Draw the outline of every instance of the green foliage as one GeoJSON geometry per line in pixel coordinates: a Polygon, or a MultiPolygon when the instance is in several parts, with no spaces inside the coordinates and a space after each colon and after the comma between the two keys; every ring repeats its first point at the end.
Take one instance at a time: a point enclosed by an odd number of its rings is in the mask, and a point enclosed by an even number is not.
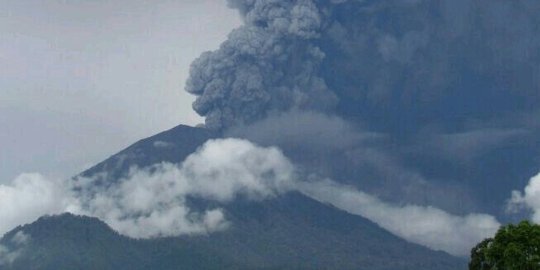
{"type": "Polygon", "coordinates": [[[469,270],[536,270],[540,269],[540,226],[527,221],[523,221],[517,225],[509,225],[501,227],[494,238],[489,238],[484,240],[471,250],[471,259],[469,266],[469,270]]]}

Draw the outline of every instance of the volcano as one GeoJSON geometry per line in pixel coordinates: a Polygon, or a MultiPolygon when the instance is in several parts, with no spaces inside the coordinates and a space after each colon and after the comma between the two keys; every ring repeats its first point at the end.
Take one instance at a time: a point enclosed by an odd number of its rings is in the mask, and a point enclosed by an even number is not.
{"type": "MultiPolygon", "coordinates": [[[[18,249],[12,241],[19,231],[29,236],[28,242],[17,251],[17,256],[11,264],[0,265],[0,269],[198,269],[416,269],[466,269],[464,260],[439,251],[435,251],[400,239],[363,217],[351,214],[330,205],[319,202],[298,192],[290,192],[276,197],[260,201],[253,201],[242,197],[228,203],[219,203],[231,225],[227,230],[205,234],[149,239],[133,239],[120,235],[99,219],[69,214],[43,217],[31,224],[20,226],[5,235],[0,242],[2,246],[18,249]]],[[[180,162],[206,140],[219,136],[204,129],[185,126],[179,126],[170,130],[140,141],[80,174],[86,176],[107,173],[100,181],[113,181],[119,178],[133,166],[142,167],[161,162],[180,162]],[[161,144],[171,147],[155,147],[161,144]]],[[[188,203],[195,209],[205,209],[218,203],[197,198],[191,198],[188,203]]]]}

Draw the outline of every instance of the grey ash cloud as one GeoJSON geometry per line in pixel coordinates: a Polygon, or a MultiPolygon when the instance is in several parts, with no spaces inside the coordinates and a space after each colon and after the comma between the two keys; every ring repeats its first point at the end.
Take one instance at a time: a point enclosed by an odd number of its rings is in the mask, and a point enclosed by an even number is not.
{"type": "Polygon", "coordinates": [[[439,125],[446,129],[463,129],[470,120],[487,120],[518,112],[534,112],[539,99],[540,41],[537,28],[539,4],[532,0],[509,1],[454,1],[449,0],[427,1],[319,1],[309,0],[287,1],[253,0],[231,0],[228,5],[239,10],[244,20],[244,25],[232,32],[218,50],[206,53],[193,63],[186,90],[198,97],[193,107],[201,115],[206,117],[207,127],[214,129],[223,129],[240,124],[249,124],[266,117],[276,111],[307,110],[336,113],[346,118],[367,122],[372,128],[397,133],[416,131],[427,125],[439,125]]]}
{"type": "Polygon", "coordinates": [[[233,31],[217,51],[205,53],[192,64],[190,77],[185,90],[198,96],[192,107],[200,114],[206,117],[206,127],[213,129],[222,129],[240,124],[249,124],[266,116],[269,112],[284,111],[291,109],[304,109],[329,110],[337,104],[337,98],[318,74],[325,55],[313,41],[319,38],[324,19],[317,5],[311,1],[229,1],[230,5],[240,10],[244,18],[245,25],[233,31]]]}
{"type": "MultiPolygon", "coordinates": [[[[487,209],[494,214],[500,214],[509,190],[520,188],[539,167],[540,147],[538,123],[540,92],[540,31],[537,26],[540,22],[540,2],[531,0],[495,1],[440,0],[430,1],[367,0],[363,1],[297,0],[230,0],[229,5],[241,14],[244,24],[232,32],[218,50],[206,53],[193,63],[186,90],[196,96],[194,110],[206,119],[207,128],[254,140],[262,144],[280,144],[289,153],[287,145],[309,144],[317,138],[312,129],[291,133],[291,142],[284,142],[275,130],[286,130],[293,132],[292,125],[302,126],[294,116],[289,124],[283,115],[303,113],[325,115],[338,124],[330,124],[321,118],[319,123],[305,119],[304,127],[309,123],[327,129],[338,128],[344,121],[358,133],[375,134],[387,140],[370,143],[351,141],[347,132],[342,140],[325,137],[324,145],[335,143],[335,150],[347,143],[348,167],[351,174],[338,178],[374,192],[378,191],[389,200],[421,201],[457,212],[487,209]],[[359,157],[354,152],[370,153],[394,159],[393,174],[418,175],[404,182],[412,183],[426,180],[430,184],[398,184],[381,169],[388,166],[384,161],[362,165],[377,159],[366,155],[359,157]],[[441,204],[437,197],[447,189],[450,202],[441,204]],[[484,194],[488,185],[496,190],[491,195],[484,194]],[[415,194],[404,200],[403,193],[415,194]],[[271,130],[264,134],[256,128],[271,130]]],[[[329,154],[321,164],[328,164],[337,159],[329,154]]]]}

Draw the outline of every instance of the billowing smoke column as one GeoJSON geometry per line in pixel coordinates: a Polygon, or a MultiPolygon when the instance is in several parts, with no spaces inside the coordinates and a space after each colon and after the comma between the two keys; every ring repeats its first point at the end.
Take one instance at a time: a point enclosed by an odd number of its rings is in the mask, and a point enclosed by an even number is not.
{"type": "Polygon", "coordinates": [[[540,64],[539,2],[534,0],[504,1],[438,0],[434,1],[412,0],[343,1],[331,0],[229,0],[230,6],[239,10],[246,24],[235,30],[217,51],[206,53],[193,63],[186,90],[198,96],[193,108],[205,118],[208,129],[221,129],[240,124],[251,123],[272,113],[293,109],[330,111],[350,119],[361,120],[380,130],[401,133],[419,130],[422,126],[430,124],[458,130],[471,121],[498,118],[508,114],[533,112],[540,97],[539,84],[540,64]]]}
{"type": "Polygon", "coordinates": [[[198,96],[193,106],[198,113],[206,117],[206,127],[213,129],[221,129],[234,125],[250,123],[266,116],[269,112],[287,110],[291,108],[325,110],[332,108],[337,104],[337,98],[319,75],[320,66],[325,56],[313,40],[319,39],[325,18],[313,1],[304,1],[230,1],[230,5],[240,10],[245,20],[245,25],[233,31],[218,51],[205,53],[192,64],[191,73],[186,90],[198,96]]]}

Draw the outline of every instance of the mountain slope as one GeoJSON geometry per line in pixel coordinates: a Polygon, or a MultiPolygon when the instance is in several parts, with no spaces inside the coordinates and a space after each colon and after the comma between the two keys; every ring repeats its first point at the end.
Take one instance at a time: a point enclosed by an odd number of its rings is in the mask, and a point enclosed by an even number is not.
{"type": "Polygon", "coordinates": [[[11,238],[18,232],[23,231],[30,239],[27,244],[17,248],[20,256],[11,264],[0,265],[0,269],[103,269],[178,269],[178,266],[190,269],[216,269],[216,262],[212,266],[212,261],[206,261],[204,257],[210,254],[200,254],[185,245],[175,245],[173,250],[169,250],[169,246],[161,241],[145,241],[130,239],[120,235],[110,229],[107,225],[95,218],[76,216],[65,214],[60,216],[44,217],[31,224],[20,227],[5,235],[1,242],[5,246],[9,247],[11,238]]]}
{"type": "Polygon", "coordinates": [[[135,240],[120,236],[96,218],[78,217],[67,214],[60,216],[42,218],[32,224],[20,227],[7,234],[0,243],[7,246],[16,233],[22,231],[31,239],[21,249],[20,257],[11,265],[6,265],[0,269],[389,269],[465,269],[465,263],[442,252],[435,252],[414,244],[408,243],[388,233],[366,219],[348,214],[333,207],[321,204],[298,193],[292,193],[272,200],[257,202],[238,200],[224,207],[232,226],[227,230],[208,235],[148,240],[135,240]]]}
{"type": "Polygon", "coordinates": [[[311,269],[458,269],[464,269],[458,260],[442,252],[435,252],[417,245],[408,243],[392,235],[368,220],[358,216],[351,215],[334,207],[322,204],[299,193],[290,193],[275,199],[256,203],[240,200],[224,207],[233,226],[228,230],[197,241],[203,240],[218,253],[244,263],[250,262],[250,267],[265,266],[272,268],[289,269],[296,265],[302,268],[311,269]]]}
{"type": "Polygon", "coordinates": [[[81,175],[86,177],[97,176],[101,173],[107,173],[99,177],[105,177],[101,180],[106,180],[113,181],[124,175],[133,166],[144,167],[162,162],[179,163],[192,153],[207,140],[218,137],[218,134],[212,132],[206,129],[187,126],[183,125],[179,126],[145,139],[138,141],[125,149],[81,173],[81,175]]]}

